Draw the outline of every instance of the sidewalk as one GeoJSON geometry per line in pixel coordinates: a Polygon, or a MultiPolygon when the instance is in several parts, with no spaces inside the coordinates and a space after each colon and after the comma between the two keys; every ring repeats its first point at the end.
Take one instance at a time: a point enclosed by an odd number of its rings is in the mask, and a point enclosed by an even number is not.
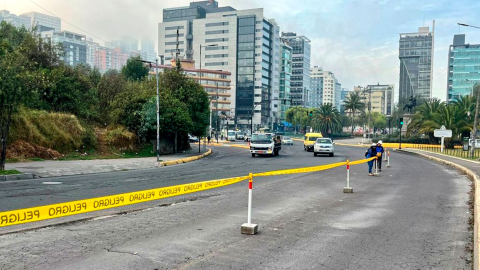
{"type": "MultiPolygon", "coordinates": [[[[146,169],[159,167],[156,157],[148,157],[146,158],[112,159],[85,160],[63,161],[54,160],[27,162],[9,163],[6,164],[6,170],[11,170],[15,169],[23,173],[30,173],[37,177],[51,177],[98,173],[120,171],[146,169]]],[[[201,153],[198,153],[198,144],[191,147],[193,148],[185,153],[179,153],[167,155],[161,155],[159,159],[163,162],[173,161],[175,160],[198,156],[207,152],[203,150],[203,143],[201,147],[201,153]]]]}

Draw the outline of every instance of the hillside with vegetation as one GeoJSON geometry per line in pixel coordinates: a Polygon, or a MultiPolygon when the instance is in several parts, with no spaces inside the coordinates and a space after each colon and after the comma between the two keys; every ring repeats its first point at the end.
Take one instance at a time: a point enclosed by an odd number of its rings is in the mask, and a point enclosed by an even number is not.
{"type": "MultiPolygon", "coordinates": [[[[61,46],[53,44],[39,36],[37,33],[2,22],[0,26],[0,131],[1,143],[0,170],[4,169],[5,159],[61,158],[91,156],[98,158],[107,157],[138,156],[155,155],[153,144],[156,138],[156,78],[148,75],[149,69],[142,64],[139,57],[131,57],[121,72],[113,70],[101,74],[97,69],[81,65],[71,67],[64,64],[62,60],[63,50],[61,46]]],[[[160,149],[163,154],[189,149],[188,134],[204,137],[209,121],[209,99],[202,86],[195,81],[186,77],[180,65],[160,74],[160,149]]]]}

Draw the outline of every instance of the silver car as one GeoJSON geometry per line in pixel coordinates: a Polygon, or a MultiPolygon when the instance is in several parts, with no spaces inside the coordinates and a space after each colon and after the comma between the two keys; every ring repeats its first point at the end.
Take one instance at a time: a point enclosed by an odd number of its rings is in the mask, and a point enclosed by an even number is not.
{"type": "Polygon", "coordinates": [[[282,144],[287,145],[293,145],[293,141],[290,137],[284,136],[282,140],[282,144]]]}
{"type": "Polygon", "coordinates": [[[329,138],[317,138],[317,139],[314,145],[314,156],[316,156],[319,154],[329,154],[330,158],[334,156],[334,148],[333,141],[329,138]]]}

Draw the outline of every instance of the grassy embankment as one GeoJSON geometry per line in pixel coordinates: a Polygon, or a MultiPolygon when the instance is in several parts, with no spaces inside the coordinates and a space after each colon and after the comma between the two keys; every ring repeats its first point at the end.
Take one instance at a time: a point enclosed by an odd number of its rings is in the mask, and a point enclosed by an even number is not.
{"type": "Polygon", "coordinates": [[[103,128],[99,128],[89,124],[80,122],[74,115],[59,113],[52,113],[41,111],[21,109],[12,119],[12,123],[10,132],[9,145],[7,149],[7,162],[32,161],[38,161],[51,159],[60,160],[80,160],[149,157],[156,156],[151,145],[136,145],[137,140],[134,134],[120,126],[103,128]]]}

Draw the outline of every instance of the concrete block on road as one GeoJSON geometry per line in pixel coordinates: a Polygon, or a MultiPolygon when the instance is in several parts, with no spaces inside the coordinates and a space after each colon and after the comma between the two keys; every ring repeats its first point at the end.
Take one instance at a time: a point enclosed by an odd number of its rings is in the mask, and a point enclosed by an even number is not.
{"type": "Polygon", "coordinates": [[[353,187],[344,187],[343,189],[343,193],[353,193],[353,187]]]}
{"type": "Polygon", "coordinates": [[[34,178],[33,174],[29,173],[22,173],[24,174],[20,174],[2,175],[0,177],[0,181],[8,181],[23,180],[32,179],[34,178]]]}
{"type": "Polygon", "coordinates": [[[258,225],[256,224],[252,224],[244,223],[241,227],[241,233],[244,234],[248,234],[253,235],[257,233],[258,231],[258,225]]]}

